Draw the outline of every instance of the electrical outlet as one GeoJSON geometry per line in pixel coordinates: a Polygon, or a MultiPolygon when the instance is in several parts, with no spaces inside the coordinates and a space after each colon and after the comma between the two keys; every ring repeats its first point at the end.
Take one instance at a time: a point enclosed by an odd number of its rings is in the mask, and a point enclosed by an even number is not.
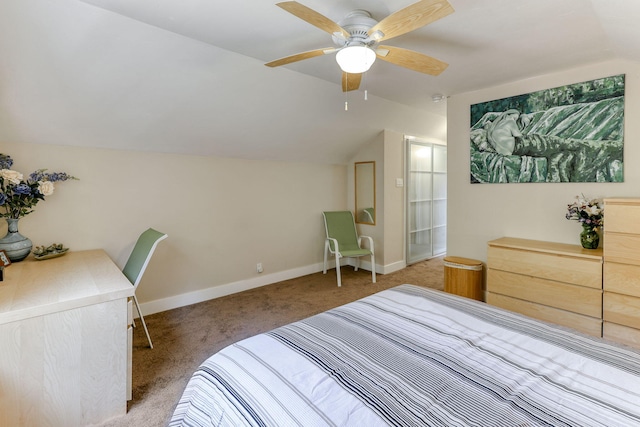
{"type": "Polygon", "coordinates": [[[257,273],[261,273],[263,272],[263,268],[262,263],[257,263],[256,269],[257,273]]]}

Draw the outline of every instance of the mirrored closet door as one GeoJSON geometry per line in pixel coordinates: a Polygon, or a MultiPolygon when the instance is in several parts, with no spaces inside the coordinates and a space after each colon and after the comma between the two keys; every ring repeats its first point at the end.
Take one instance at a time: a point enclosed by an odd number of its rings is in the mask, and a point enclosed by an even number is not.
{"type": "Polygon", "coordinates": [[[407,137],[407,162],[406,192],[407,208],[407,265],[412,263],[445,254],[446,250],[447,177],[447,147],[443,145],[430,143],[407,137]]]}

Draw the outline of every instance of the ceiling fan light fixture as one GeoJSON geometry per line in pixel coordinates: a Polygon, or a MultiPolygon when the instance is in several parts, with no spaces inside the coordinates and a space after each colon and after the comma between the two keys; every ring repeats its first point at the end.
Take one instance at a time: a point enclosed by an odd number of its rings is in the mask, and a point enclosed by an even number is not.
{"type": "Polygon", "coordinates": [[[336,55],[336,60],[343,72],[354,74],[359,74],[368,71],[376,59],[376,54],[372,49],[365,45],[357,45],[355,46],[348,46],[338,51],[336,55]]]}

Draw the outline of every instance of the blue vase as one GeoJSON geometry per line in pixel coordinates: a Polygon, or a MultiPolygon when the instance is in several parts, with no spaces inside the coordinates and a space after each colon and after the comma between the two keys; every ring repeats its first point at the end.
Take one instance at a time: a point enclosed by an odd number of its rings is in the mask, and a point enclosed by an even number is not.
{"type": "Polygon", "coordinates": [[[0,250],[4,250],[7,254],[8,258],[13,262],[17,262],[21,261],[27,257],[31,251],[32,247],[32,241],[28,238],[20,234],[18,230],[18,225],[19,219],[5,218],[8,225],[8,232],[0,241],[0,250]]]}

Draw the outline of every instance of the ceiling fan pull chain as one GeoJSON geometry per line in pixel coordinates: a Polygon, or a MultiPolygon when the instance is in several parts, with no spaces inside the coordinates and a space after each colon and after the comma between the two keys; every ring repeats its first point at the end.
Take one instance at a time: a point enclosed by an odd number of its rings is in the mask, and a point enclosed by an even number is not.
{"type": "Polygon", "coordinates": [[[366,89],[366,85],[367,75],[368,74],[364,73],[364,81],[365,85],[364,94],[364,100],[367,101],[368,99],[368,90],[366,89]]]}
{"type": "MultiPolygon", "coordinates": [[[[344,110],[347,111],[348,111],[348,91],[344,91],[345,97],[345,105],[344,110]]],[[[345,87],[348,87],[348,75],[346,72],[344,75],[345,83],[345,87]]]]}
{"type": "Polygon", "coordinates": [[[367,101],[368,99],[367,80],[367,73],[363,73],[362,76],[362,85],[364,89],[364,100],[367,101]]]}

